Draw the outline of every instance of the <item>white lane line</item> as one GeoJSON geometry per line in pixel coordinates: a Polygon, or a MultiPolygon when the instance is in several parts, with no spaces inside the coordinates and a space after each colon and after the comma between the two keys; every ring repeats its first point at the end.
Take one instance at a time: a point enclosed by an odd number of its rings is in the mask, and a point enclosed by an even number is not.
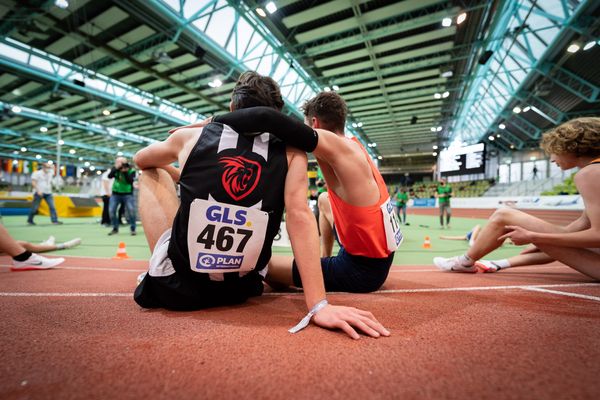
{"type": "MultiPolygon", "coordinates": [[[[117,268],[95,267],[71,266],[59,266],[51,269],[78,270],[102,271],[128,272],[144,272],[148,269],[135,269],[117,268]]],[[[0,268],[10,268],[12,265],[0,265],[0,268]]]]}
{"type": "Polygon", "coordinates": [[[545,289],[538,287],[523,287],[522,290],[540,292],[552,294],[564,296],[585,299],[600,302],[600,297],[581,294],[552,290],[545,289]]]}
{"type": "MultiPolygon", "coordinates": [[[[497,286],[462,287],[440,288],[398,289],[379,290],[368,294],[386,294],[409,293],[426,293],[449,292],[476,291],[510,290],[534,287],[541,288],[551,288],[574,287],[585,287],[589,286],[594,287],[600,287],[600,283],[575,283],[571,284],[562,284],[530,285],[519,285],[497,286]]],[[[271,296],[300,295],[304,292],[272,292],[270,293],[265,293],[262,295],[271,296]]],[[[327,292],[327,294],[351,294],[346,292],[327,292]]]]}
{"type": "MultiPolygon", "coordinates": [[[[471,287],[445,288],[398,289],[380,290],[369,294],[387,294],[410,293],[426,293],[449,292],[480,291],[496,291],[520,289],[531,290],[542,288],[562,288],[585,287],[600,287],[600,283],[575,283],[569,284],[527,285],[493,286],[471,287]]],[[[45,296],[52,297],[125,297],[132,296],[132,293],[100,293],[68,292],[40,293],[32,292],[0,292],[0,297],[41,297],[45,296]]],[[[303,292],[280,292],[264,293],[263,296],[278,296],[303,295],[303,292]]],[[[342,292],[328,292],[328,295],[347,295],[352,293],[342,292]]],[[[561,291],[560,294],[566,294],[561,291]]]]}

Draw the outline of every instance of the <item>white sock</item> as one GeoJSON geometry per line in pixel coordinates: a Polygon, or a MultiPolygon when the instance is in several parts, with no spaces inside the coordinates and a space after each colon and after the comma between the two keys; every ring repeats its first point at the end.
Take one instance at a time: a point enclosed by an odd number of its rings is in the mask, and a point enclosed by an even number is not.
{"type": "Polygon", "coordinates": [[[491,262],[495,265],[502,269],[508,268],[512,266],[510,264],[508,260],[509,259],[502,259],[498,260],[492,260],[491,262]]]}
{"type": "Polygon", "coordinates": [[[463,256],[459,256],[459,262],[464,266],[471,266],[475,263],[474,262],[470,257],[465,254],[461,255],[463,256]]]}

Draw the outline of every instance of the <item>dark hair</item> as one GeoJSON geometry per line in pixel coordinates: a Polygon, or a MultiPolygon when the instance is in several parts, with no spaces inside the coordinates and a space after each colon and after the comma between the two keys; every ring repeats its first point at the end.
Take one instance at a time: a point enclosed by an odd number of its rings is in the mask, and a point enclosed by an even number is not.
{"type": "Polygon", "coordinates": [[[232,106],[233,110],[259,106],[267,106],[281,111],[284,105],[284,102],[278,84],[272,78],[261,75],[253,71],[246,71],[240,75],[231,95],[232,106]]]}
{"type": "Polygon", "coordinates": [[[336,132],[344,132],[345,123],[347,114],[347,107],[345,102],[336,92],[321,92],[315,97],[304,104],[302,108],[304,112],[305,117],[307,117],[309,124],[313,117],[317,118],[324,129],[336,132]]]}

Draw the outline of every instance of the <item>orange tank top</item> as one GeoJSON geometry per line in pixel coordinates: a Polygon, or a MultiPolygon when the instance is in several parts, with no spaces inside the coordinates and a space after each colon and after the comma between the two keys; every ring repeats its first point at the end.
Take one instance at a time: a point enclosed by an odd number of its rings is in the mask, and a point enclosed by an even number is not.
{"type": "Polygon", "coordinates": [[[336,230],[341,243],[348,253],[357,256],[364,256],[374,258],[386,258],[390,253],[387,246],[385,230],[380,206],[389,199],[389,195],[384,180],[368,154],[358,140],[352,137],[352,140],[359,144],[368,161],[374,178],[379,189],[380,196],[378,202],[369,206],[355,206],[345,203],[333,190],[329,189],[329,194],[336,230]]]}
{"type": "Polygon", "coordinates": [[[595,164],[600,163],[600,158],[597,158],[593,160],[587,165],[591,164],[595,164]]]}

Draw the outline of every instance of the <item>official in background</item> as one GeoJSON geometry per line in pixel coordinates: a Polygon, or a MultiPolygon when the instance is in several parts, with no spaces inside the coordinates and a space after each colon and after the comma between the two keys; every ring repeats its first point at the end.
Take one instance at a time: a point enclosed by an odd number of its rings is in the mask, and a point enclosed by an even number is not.
{"type": "Polygon", "coordinates": [[[119,219],[117,215],[117,208],[119,204],[126,209],[131,235],[136,235],[136,222],[135,201],[133,193],[133,184],[136,174],[135,170],[130,165],[125,157],[117,157],[114,166],[109,172],[108,177],[110,179],[114,178],[109,204],[110,218],[113,228],[109,233],[109,235],[117,234],[119,230],[119,219]]]}
{"type": "Polygon", "coordinates": [[[62,222],[58,221],[52,191],[52,182],[54,175],[54,166],[48,162],[42,164],[42,168],[32,174],[31,179],[32,187],[34,194],[32,205],[27,222],[30,225],[35,225],[34,218],[39,208],[42,199],[44,199],[48,205],[52,223],[56,225],[62,224],[62,222]]]}

